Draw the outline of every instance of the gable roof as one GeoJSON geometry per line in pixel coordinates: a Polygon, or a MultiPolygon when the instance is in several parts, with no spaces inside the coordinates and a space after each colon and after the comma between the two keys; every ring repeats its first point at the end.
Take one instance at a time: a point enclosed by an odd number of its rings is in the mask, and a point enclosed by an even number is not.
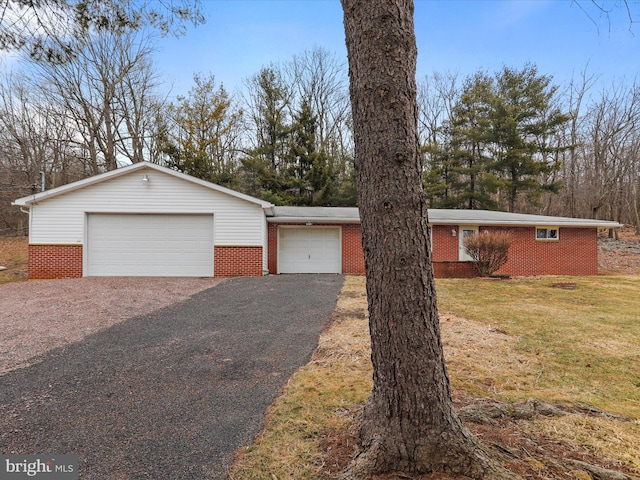
{"type": "Polygon", "coordinates": [[[17,206],[29,207],[45,200],[66,194],[66,193],[87,187],[139,171],[139,173],[145,170],[154,170],[209,189],[261,206],[269,215],[273,204],[245,194],[212,183],[159,165],[144,161],[113,170],[45,191],[17,199],[11,203],[17,206]]]}
{"type": "MultiPolygon", "coordinates": [[[[497,211],[479,210],[429,209],[428,213],[429,225],[466,225],[529,226],[586,227],[613,228],[622,227],[620,223],[609,221],[513,213],[497,211]]],[[[273,208],[273,215],[266,220],[272,223],[321,223],[325,222],[338,223],[360,223],[359,209],[355,207],[282,207],[278,206],[273,208]]]]}

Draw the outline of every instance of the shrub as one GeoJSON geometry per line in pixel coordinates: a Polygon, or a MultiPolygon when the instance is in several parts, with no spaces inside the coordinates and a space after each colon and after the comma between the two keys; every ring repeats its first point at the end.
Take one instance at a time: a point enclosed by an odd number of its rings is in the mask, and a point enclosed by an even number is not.
{"type": "Polygon", "coordinates": [[[480,276],[489,276],[501,268],[507,262],[508,256],[508,252],[511,242],[511,236],[506,232],[495,232],[485,231],[480,234],[472,235],[464,238],[464,246],[468,254],[471,258],[480,276]]]}

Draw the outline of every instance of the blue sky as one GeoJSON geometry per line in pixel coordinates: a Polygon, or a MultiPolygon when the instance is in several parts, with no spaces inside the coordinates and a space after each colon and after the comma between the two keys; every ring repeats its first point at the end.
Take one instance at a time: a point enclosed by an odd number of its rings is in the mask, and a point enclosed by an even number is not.
{"type": "MultiPolygon", "coordinates": [[[[604,84],[623,78],[631,82],[637,75],[640,65],[640,23],[630,24],[624,9],[616,9],[609,19],[605,17],[587,0],[415,0],[415,22],[418,47],[418,77],[434,72],[450,71],[465,75],[484,69],[493,72],[505,65],[519,69],[527,62],[537,64],[540,73],[552,75],[557,83],[564,83],[588,65],[588,73],[599,75],[604,84]]],[[[207,23],[196,28],[190,27],[185,37],[160,39],[155,58],[166,88],[172,88],[171,96],[184,93],[191,87],[194,72],[205,74],[211,73],[231,92],[241,87],[244,80],[272,62],[286,62],[296,54],[317,46],[327,49],[346,62],[341,6],[339,0],[202,0],[207,23]]],[[[636,21],[640,21],[640,0],[628,0],[636,21]]],[[[614,7],[617,1],[601,0],[603,7],[614,7]]]]}

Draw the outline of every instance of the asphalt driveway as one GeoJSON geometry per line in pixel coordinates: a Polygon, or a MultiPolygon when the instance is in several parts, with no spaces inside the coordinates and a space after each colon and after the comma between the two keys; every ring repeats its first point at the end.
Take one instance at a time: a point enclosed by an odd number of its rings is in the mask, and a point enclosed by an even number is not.
{"type": "Polygon", "coordinates": [[[189,300],[150,314],[132,318],[66,347],[51,351],[37,364],[0,376],[0,454],[78,454],[80,479],[123,479],[225,479],[234,450],[249,444],[262,425],[266,406],[270,405],[295,369],[306,363],[317,344],[319,333],[328,323],[344,279],[338,275],[292,275],[232,279],[197,294],[189,300]]]}

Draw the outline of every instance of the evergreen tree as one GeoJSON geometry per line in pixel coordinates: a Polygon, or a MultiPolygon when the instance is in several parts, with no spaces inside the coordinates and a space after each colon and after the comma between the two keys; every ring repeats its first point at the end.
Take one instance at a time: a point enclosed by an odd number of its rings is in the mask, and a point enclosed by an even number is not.
{"type": "Polygon", "coordinates": [[[322,141],[318,138],[319,120],[318,114],[314,112],[311,99],[304,96],[296,106],[291,87],[287,85],[281,73],[274,67],[264,69],[250,81],[250,119],[255,133],[254,146],[242,160],[242,182],[247,193],[280,205],[355,205],[355,179],[340,163],[347,160],[333,157],[327,150],[333,146],[328,140],[322,141]]]}
{"type": "Polygon", "coordinates": [[[452,172],[451,193],[447,207],[452,208],[485,209],[497,209],[497,203],[492,195],[496,190],[496,179],[488,167],[490,160],[487,149],[488,134],[491,130],[489,118],[491,94],[493,83],[492,79],[484,73],[478,73],[473,77],[468,78],[458,104],[453,108],[453,117],[451,121],[451,140],[448,151],[448,159],[452,172]]]}
{"type": "Polygon", "coordinates": [[[494,80],[484,73],[480,72],[466,79],[460,96],[451,110],[450,118],[439,127],[439,136],[446,141],[441,145],[425,147],[431,161],[429,170],[425,174],[426,191],[433,207],[447,208],[496,209],[497,204],[492,195],[497,190],[491,173],[487,168],[490,160],[487,150],[488,135],[490,130],[489,118],[490,102],[494,80]]]}
{"type": "Polygon", "coordinates": [[[481,72],[467,79],[460,97],[452,110],[450,119],[441,126],[446,141],[443,145],[422,147],[429,153],[430,162],[424,176],[425,190],[432,206],[448,208],[491,209],[507,209],[515,212],[517,200],[524,196],[531,203],[536,204],[543,192],[556,192],[560,187],[559,182],[548,182],[547,177],[560,165],[556,160],[558,153],[569,148],[558,143],[558,135],[570,118],[553,105],[554,98],[557,88],[551,86],[551,77],[539,75],[535,66],[528,65],[520,71],[506,67],[493,78],[481,72]]]}
{"type": "Polygon", "coordinates": [[[327,156],[324,152],[316,150],[317,117],[313,114],[310,103],[305,99],[295,117],[291,128],[289,158],[289,171],[290,191],[292,195],[291,203],[299,205],[324,205],[330,198],[332,187],[332,174],[327,156]]]}
{"type": "Polygon", "coordinates": [[[170,124],[159,138],[162,151],[166,157],[165,163],[171,168],[211,182],[232,187],[237,183],[238,162],[237,157],[239,130],[242,113],[233,108],[231,99],[222,85],[217,88],[213,74],[205,78],[197,74],[193,77],[195,84],[186,96],[177,97],[177,103],[170,106],[170,124]]]}
{"type": "Polygon", "coordinates": [[[493,159],[492,169],[500,179],[500,189],[505,192],[508,210],[512,212],[516,210],[516,202],[521,194],[526,194],[528,202],[536,204],[543,192],[557,192],[561,185],[557,182],[546,183],[544,177],[559,167],[558,163],[550,160],[554,155],[568,148],[564,146],[556,147],[551,145],[550,138],[559,133],[571,118],[553,106],[553,99],[558,87],[551,86],[551,77],[538,74],[537,68],[532,65],[527,65],[520,71],[505,67],[497,77],[489,113],[491,128],[489,132],[490,153],[493,159]]]}
{"type": "Polygon", "coordinates": [[[243,184],[246,192],[277,204],[287,204],[289,200],[287,176],[287,159],[288,143],[291,130],[288,113],[290,106],[291,93],[278,71],[273,67],[263,69],[249,81],[250,110],[250,119],[255,134],[254,146],[245,158],[241,159],[243,174],[243,184]]]}

